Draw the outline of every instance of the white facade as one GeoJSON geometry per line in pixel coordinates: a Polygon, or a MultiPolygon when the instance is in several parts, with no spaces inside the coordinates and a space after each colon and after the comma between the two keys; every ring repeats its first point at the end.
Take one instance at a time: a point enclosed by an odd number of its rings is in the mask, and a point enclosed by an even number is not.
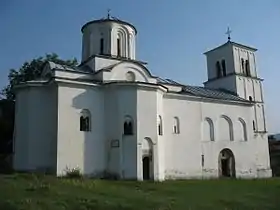
{"type": "Polygon", "coordinates": [[[123,179],[151,179],[158,180],[192,178],[209,178],[223,176],[246,178],[271,177],[268,145],[261,81],[257,76],[254,49],[229,42],[207,53],[208,80],[205,84],[205,88],[179,84],[171,80],[165,80],[151,75],[144,62],[135,61],[135,40],[136,30],[131,24],[115,19],[103,19],[90,22],[83,27],[83,48],[81,65],[74,69],[49,62],[45,65],[41,81],[33,81],[20,85],[16,89],[15,149],[14,166],[15,170],[50,170],[58,175],[64,175],[67,169],[79,168],[84,175],[99,176],[105,173],[115,175],[123,179]],[[217,61],[225,60],[226,69],[225,74],[217,76],[217,61]],[[240,64],[242,58],[249,60],[250,74],[246,76],[240,64]],[[100,54],[100,42],[104,45],[100,54]],[[121,45],[115,44],[120,37],[121,45]],[[228,91],[217,90],[222,88],[228,91]]]}

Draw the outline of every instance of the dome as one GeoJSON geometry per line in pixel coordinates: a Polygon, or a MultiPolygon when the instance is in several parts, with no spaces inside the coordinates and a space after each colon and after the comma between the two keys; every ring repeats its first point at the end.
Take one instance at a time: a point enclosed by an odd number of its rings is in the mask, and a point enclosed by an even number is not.
{"type": "Polygon", "coordinates": [[[90,57],[96,55],[103,55],[115,57],[120,58],[126,58],[134,60],[135,58],[135,53],[136,35],[137,31],[135,27],[131,24],[127,22],[114,17],[111,17],[108,13],[108,17],[87,22],[86,24],[82,26],[81,30],[83,34],[82,58],[82,62],[86,60],[90,57]]]}
{"type": "Polygon", "coordinates": [[[120,24],[129,26],[130,27],[135,31],[135,34],[137,34],[137,30],[135,26],[125,21],[119,19],[115,17],[110,17],[110,16],[106,18],[103,18],[87,22],[87,23],[82,26],[81,31],[83,33],[85,28],[89,25],[91,24],[102,23],[106,23],[111,22],[120,24]]]}

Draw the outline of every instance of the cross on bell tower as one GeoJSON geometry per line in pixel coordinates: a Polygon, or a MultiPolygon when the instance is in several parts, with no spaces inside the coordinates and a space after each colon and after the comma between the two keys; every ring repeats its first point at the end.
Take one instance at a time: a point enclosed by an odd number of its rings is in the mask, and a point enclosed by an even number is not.
{"type": "Polygon", "coordinates": [[[111,17],[111,13],[110,15],[111,9],[107,9],[107,19],[110,19],[111,17]]]}
{"type": "Polygon", "coordinates": [[[228,35],[228,41],[232,40],[231,39],[231,36],[230,36],[232,32],[228,26],[226,33],[224,33],[228,35]]]}

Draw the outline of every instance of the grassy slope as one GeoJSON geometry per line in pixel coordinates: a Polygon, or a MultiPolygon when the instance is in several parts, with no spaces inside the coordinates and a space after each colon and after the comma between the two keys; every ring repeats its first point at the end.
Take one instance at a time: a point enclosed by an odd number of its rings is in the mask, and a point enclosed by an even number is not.
{"type": "Polygon", "coordinates": [[[0,210],[9,210],[22,209],[35,210],[48,209],[52,210],[65,209],[74,210],[97,209],[107,210],[119,209],[131,209],[135,210],[140,209],[155,209],[159,210],[170,209],[217,209],[258,209],[271,210],[280,208],[280,179],[260,180],[206,180],[170,181],[161,183],[145,182],[121,181],[85,180],[56,178],[49,176],[39,176],[23,174],[15,174],[13,175],[0,175],[0,210]]]}

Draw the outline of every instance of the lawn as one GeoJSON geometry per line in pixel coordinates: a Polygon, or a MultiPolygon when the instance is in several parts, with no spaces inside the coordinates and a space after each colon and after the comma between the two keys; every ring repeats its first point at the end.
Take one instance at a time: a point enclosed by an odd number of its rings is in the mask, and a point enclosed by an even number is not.
{"type": "Polygon", "coordinates": [[[113,181],[82,179],[76,179],[56,178],[51,176],[24,174],[15,174],[11,175],[0,175],[0,210],[15,210],[19,209],[28,210],[58,210],[62,209],[77,210],[95,209],[110,210],[130,210],[146,209],[144,210],[191,209],[244,209],[248,210],[253,209],[271,210],[276,209],[280,209],[280,179],[254,180],[198,180],[176,181],[169,181],[160,183],[127,181],[113,181]]]}

